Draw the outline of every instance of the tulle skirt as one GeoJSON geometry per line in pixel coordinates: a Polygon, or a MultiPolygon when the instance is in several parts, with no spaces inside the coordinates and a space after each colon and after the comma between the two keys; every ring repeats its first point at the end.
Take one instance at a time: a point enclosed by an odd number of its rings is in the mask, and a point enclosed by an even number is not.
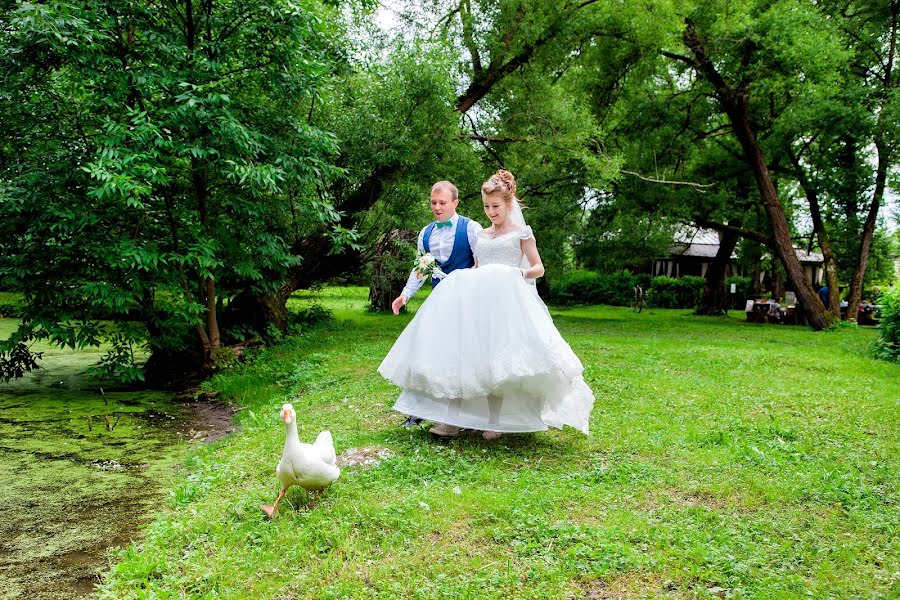
{"type": "Polygon", "coordinates": [[[549,313],[533,287],[523,280],[518,269],[492,264],[478,268],[454,271],[437,286],[402,333],[379,367],[379,374],[404,390],[394,406],[397,411],[432,421],[471,429],[510,432],[539,431],[568,425],[586,434],[594,396],[583,380],[581,362],[555,328],[549,313]]]}

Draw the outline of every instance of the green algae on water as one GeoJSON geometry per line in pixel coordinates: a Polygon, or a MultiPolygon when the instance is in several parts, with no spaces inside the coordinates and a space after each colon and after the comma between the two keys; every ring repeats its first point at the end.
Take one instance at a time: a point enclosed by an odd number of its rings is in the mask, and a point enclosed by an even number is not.
{"type": "MultiPolygon", "coordinates": [[[[67,598],[91,592],[107,566],[106,549],[126,545],[162,502],[163,488],[188,447],[183,441],[183,433],[193,416],[189,407],[172,401],[170,394],[148,391],[107,391],[101,396],[101,384],[86,372],[99,359],[102,349],[88,349],[76,352],[45,347],[42,369],[0,387],[0,515],[0,596],[2,600],[22,597],[67,598]]],[[[5,337],[16,324],[13,320],[0,320],[0,336],[5,337]]]]}

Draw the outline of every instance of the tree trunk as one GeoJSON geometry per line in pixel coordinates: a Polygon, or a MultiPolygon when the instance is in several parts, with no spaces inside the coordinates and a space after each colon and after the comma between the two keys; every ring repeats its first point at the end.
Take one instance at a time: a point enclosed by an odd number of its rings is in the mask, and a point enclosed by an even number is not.
{"type": "MultiPolygon", "coordinates": [[[[287,297],[283,298],[279,293],[271,294],[262,294],[254,293],[249,289],[243,291],[228,303],[221,316],[221,322],[224,332],[249,329],[260,336],[266,336],[269,328],[273,326],[283,333],[287,329],[288,312],[286,306],[287,297]]],[[[226,343],[233,343],[246,341],[231,335],[226,343]]]]}
{"type": "Polygon", "coordinates": [[[891,158],[891,149],[888,144],[884,122],[895,84],[891,74],[895,58],[898,24],[900,17],[900,2],[891,2],[892,17],[887,60],[885,66],[885,73],[883,81],[884,92],[884,103],[880,108],[874,141],[878,156],[875,185],[872,199],[864,226],[857,263],[850,281],[847,314],[848,320],[856,321],[863,285],[876,224],[878,211],[884,195],[887,173],[891,158]]]}
{"type": "Polygon", "coordinates": [[[410,273],[412,263],[410,259],[416,247],[417,233],[407,230],[394,230],[382,236],[376,245],[373,263],[373,272],[370,284],[369,299],[369,305],[372,310],[382,312],[388,312],[392,311],[391,304],[402,292],[410,273]]]}
{"type": "Polygon", "coordinates": [[[735,114],[729,115],[746,156],[750,160],[765,207],[771,223],[774,235],[774,249],[782,263],[800,302],[809,323],[817,331],[829,326],[830,320],[825,313],[825,308],[806,276],[793,247],[788,223],[779,199],[769,171],[749,121],[747,113],[747,96],[742,94],[735,114]]]}
{"type": "Polygon", "coordinates": [[[221,338],[218,324],[217,313],[217,308],[215,288],[215,280],[210,277],[206,279],[207,326],[210,354],[214,353],[221,345],[221,338]]]}
{"type": "Polygon", "coordinates": [[[856,265],[850,281],[848,297],[847,317],[848,321],[856,321],[857,313],[861,298],[863,285],[876,224],[878,211],[884,194],[886,174],[886,164],[883,165],[881,159],[882,153],[879,148],[879,164],[874,194],[862,232],[862,237],[856,265]]]}
{"type": "Polygon", "coordinates": [[[696,314],[701,315],[721,315],[726,313],[729,305],[727,291],[725,287],[725,280],[727,268],[732,254],[739,240],[738,235],[730,230],[720,235],[720,242],[718,251],[714,259],[707,269],[705,285],[696,314]]]}
{"type": "Polygon", "coordinates": [[[831,291],[829,295],[829,303],[826,309],[831,320],[838,320],[840,315],[837,266],[833,249],[821,213],[818,192],[807,176],[797,156],[789,148],[788,155],[800,184],[807,198],[815,234],[824,257],[826,284],[831,291]]]}
{"type": "MultiPolygon", "coordinates": [[[[214,278],[210,277],[201,277],[199,293],[207,309],[206,320],[206,329],[203,333],[203,337],[206,351],[206,358],[207,366],[211,366],[214,360],[214,353],[220,346],[221,338],[218,325],[216,302],[215,285],[214,278]]],[[[209,216],[208,201],[209,197],[208,180],[208,170],[205,162],[192,157],[191,161],[192,171],[192,180],[201,226],[204,231],[209,230],[209,216]]]]}
{"type": "Polygon", "coordinates": [[[787,220],[758,141],[749,120],[749,90],[740,87],[735,89],[728,85],[709,58],[691,20],[686,18],[684,41],[695,57],[694,68],[713,85],[722,108],[729,118],[736,136],[753,171],[762,200],[771,224],[774,236],[774,249],[782,263],[811,326],[817,330],[825,329],[830,322],[825,313],[825,308],[806,276],[793,247],[787,220]]]}
{"type": "MultiPolygon", "coordinates": [[[[182,334],[180,349],[152,347],[150,356],[144,366],[145,383],[152,388],[175,390],[185,389],[205,379],[210,374],[210,366],[207,356],[208,338],[203,328],[199,326],[182,334]]],[[[145,321],[150,339],[171,338],[172,332],[163,330],[156,319],[152,317],[145,321]]]]}

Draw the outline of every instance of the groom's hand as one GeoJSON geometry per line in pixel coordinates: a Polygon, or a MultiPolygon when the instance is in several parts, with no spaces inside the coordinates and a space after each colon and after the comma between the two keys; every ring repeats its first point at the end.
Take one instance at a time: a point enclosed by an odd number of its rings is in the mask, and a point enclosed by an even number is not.
{"type": "Polygon", "coordinates": [[[407,304],[408,299],[405,295],[401,295],[395,299],[392,303],[391,307],[394,315],[398,315],[401,308],[407,304]]]}

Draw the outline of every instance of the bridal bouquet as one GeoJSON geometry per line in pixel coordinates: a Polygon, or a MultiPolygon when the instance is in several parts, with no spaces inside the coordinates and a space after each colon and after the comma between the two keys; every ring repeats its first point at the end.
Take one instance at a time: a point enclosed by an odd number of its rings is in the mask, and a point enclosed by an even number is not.
{"type": "Polygon", "coordinates": [[[442,279],[445,275],[437,264],[434,256],[430,253],[420,251],[417,255],[414,267],[417,279],[435,278],[442,279]]]}

